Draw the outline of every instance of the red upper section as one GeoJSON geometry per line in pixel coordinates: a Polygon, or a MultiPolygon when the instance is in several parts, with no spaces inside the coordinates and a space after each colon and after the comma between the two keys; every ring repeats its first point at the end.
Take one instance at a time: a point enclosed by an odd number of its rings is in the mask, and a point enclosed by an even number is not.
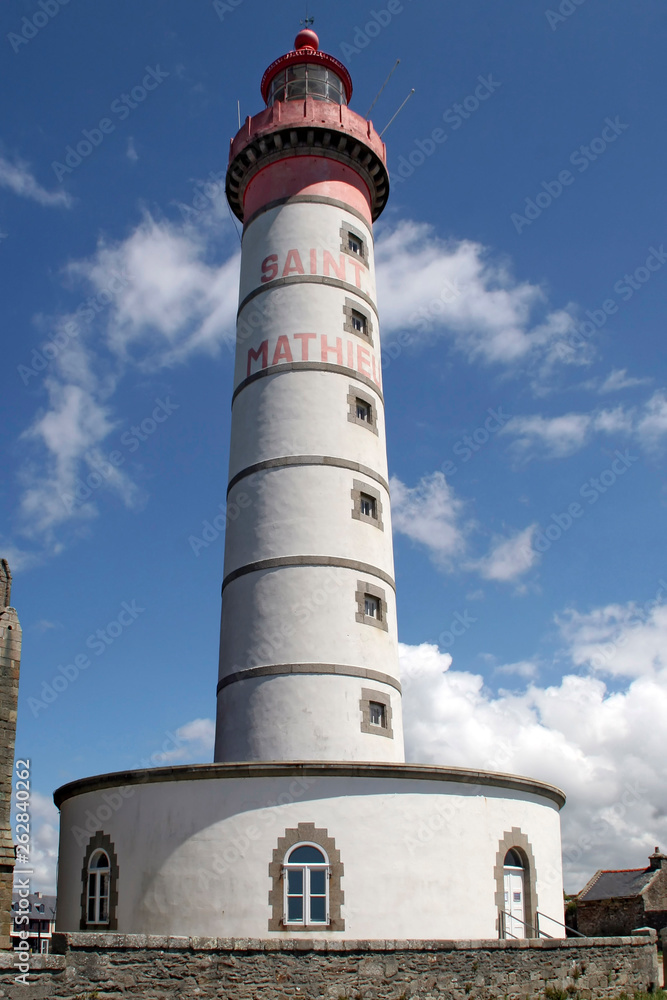
{"type": "Polygon", "coordinates": [[[357,139],[372,150],[382,162],[386,164],[386,148],[370,121],[366,120],[346,106],[323,101],[317,101],[310,97],[304,100],[279,102],[248,118],[230,144],[230,163],[251,143],[271,134],[281,128],[301,126],[311,124],[321,126],[357,139]]]}
{"type": "Polygon", "coordinates": [[[333,56],[319,51],[319,39],[316,33],[308,28],[300,31],[295,40],[295,49],[282,56],[271,64],[265,72],[261,82],[261,91],[263,99],[267,102],[271,81],[276,74],[289,66],[302,63],[308,63],[322,66],[331,70],[341,78],[346,94],[346,99],[349,104],[352,93],[352,81],[349,73],[345,66],[333,56]]]}

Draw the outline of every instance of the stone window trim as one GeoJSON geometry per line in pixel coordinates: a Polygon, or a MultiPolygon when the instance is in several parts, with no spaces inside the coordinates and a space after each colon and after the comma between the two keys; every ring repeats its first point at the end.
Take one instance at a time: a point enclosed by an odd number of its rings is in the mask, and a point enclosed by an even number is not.
{"type": "Polygon", "coordinates": [[[368,268],[369,264],[368,237],[355,227],[344,221],[339,230],[341,240],[340,251],[350,256],[361,263],[368,268]],[[362,246],[362,251],[359,255],[349,248],[348,241],[349,236],[352,236],[359,240],[362,246]]]}
{"type": "Polygon", "coordinates": [[[384,630],[388,632],[386,594],[385,590],[367,581],[358,580],[357,585],[357,590],[355,594],[355,598],[357,603],[357,610],[355,616],[356,622],[384,630]],[[365,600],[367,596],[376,597],[379,603],[379,617],[375,618],[365,614],[365,600]]]}
{"type": "Polygon", "coordinates": [[[393,739],[391,698],[389,694],[375,689],[362,688],[359,704],[361,715],[361,732],[393,739]],[[385,707],[385,726],[383,727],[372,724],[370,720],[370,705],[372,701],[381,704],[385,707]]]}
{"type": "Polygon", "coordinates": [[[80,925],[80,931],[93,931],[101,933],[117,930],[118,883],[119,871],[118,863],[114,845],[109,836],[98,830],[91,838],[85,851],[82,872],[81,916],[80,925]],[[104,925],[89,923],[87,918],[88,910],[88,871],[91,858],[100,849],[107,854],[110,863],[109,906],[109,921],[104,925]]]}
{"type": "Polygon", "coordinates": [[[316,930],[339,932],[345,930],[345,921],[341,916],[341,908],[344,901],[344,893],[341,887],[341,880],[344,873],[344,867],[340,859],[340,853],[335,844],[335,840],[329,836],[327,829],[316,828],[314,823],[299,823],[296,829],[286,829],[284,835],[279,838],[269,866],[269,876],[272,881],[268,897],[271,914],[268,923],[268,931],[312,932],[316,930]],[[283,866],[290,849],[303,842],[312,844],[322,849],[329,860],[329,923],[325,926],[321,924],[303,925],[289,924],[285,923],[284,900],[283,866]]]}
{"type": "Polygon", "coordinates": [[[538,901],[536,889],[536,868],[534,854],[528,837],[517,827],[513,827],[510,831],[505,832],[499,844],[494,871],[494,876],[496,888],[495,901],[498,913],[497,920],[497,929],[500,934],[502,926],[500,911],[505,910],[504,887],[504,862],[506,854],[511,849],[520,855],[523,861],[524,877],[524,917],[526,925],[525,932],[527,938],[537,937],[536,927],[536,915],[538,911],[538,901]]]}
{"type": "Polygon", "coordinates": [[[351,493],[351,497],[353,504],[351,512],[352,518],[372,525],[384,531],[384,526],[382,518],[383,505],[382,504],[380,491],[367,483],[354,479],[351,493]],[[371,497],[375,502],[375,516],[364,514],[361,509],[361,504],[362,494],[371,497]]]}
{"type": "Polygon", "coordinates": [[[360,338],[370,344],[370,346],[374,346],[373,333],[373,326],[371,312],[353,299],[346,297],[343,308],[344,320],[343,330],[352,335],[360,338]],[[354,311],[365,319],[365,330],[362,332],[354,328],[352,321],[354,311]]]}
{"type": "Polygon", "coordinates": [[[361,391],[356,386],[350,385],[347,399],[349,406],[348,421],[363,427],[377,435],[379,434],[377,416],[377,405],[372,396],[361,391]],[[357,416],[357,399],[367,404],[370,408],[370,414],[371,418],[370,422],[362,419],[357,416]]]}

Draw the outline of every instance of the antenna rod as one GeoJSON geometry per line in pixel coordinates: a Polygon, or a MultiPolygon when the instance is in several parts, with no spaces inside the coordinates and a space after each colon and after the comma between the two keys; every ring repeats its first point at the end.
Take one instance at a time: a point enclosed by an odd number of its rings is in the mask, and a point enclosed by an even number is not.
{"type": "Polygon", "coordinates": [[[380,134],[380,139],[389,127],[397,117],[403,108],[411,98],[415,92],[414,87],[412,89],[406,98],[380,134]]]}
{"type": "Polygon", "coordinates": [[[241,129],[241,125],[240,104],[240,98],[237,102],[238,123],[239,130],[241,129]]]}
{"type": "Polygon", "coordinates": [[[366,119],[368,119],[371,111],[377,102],[382,93],[386,87],[391,77],[398,66],[400,62],[400,59],[397,59],[390,73],[381,88],[365,115],[366,119]]]}

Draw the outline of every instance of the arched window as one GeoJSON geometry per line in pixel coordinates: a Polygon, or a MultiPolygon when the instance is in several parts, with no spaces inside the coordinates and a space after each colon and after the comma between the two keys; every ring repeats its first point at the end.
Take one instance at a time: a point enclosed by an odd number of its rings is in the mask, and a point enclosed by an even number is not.
{"type": "Polygon", "coordinates": [[[268,928],[269,932],[307,933],[315,929],[331,932],[345,931],[345,920],[341,912],[345,900],[342,885],[344,866],[334,839],[325,828],[320,828],[311,822],[300,822],[296,827],[286,829],[273,851],[268,871],[271,882],[268,901],[270,909],[268,928]]]}
{"type": "Polygon", "coordinates": [[[329,880],[330,868],[327,856],[321,848],[313,844],[302,844],[295,845],[287,854],[283,865],[284,883],[284,911],[286,924],[307,926],[316,925],[326,926],[329,922],[329,880]]]}
{"type": "Polygon", "coordinates": [[[87,924],[107,925],[109,921],[110,877],[111,868],[109,858],[103,850],[97,850],[91,856],[88,866],[87,913],[87,924]]]}
{"type": "Polygon", "coordinates": [[[524,861],[516,849],[510,849],[507,853],[504,860],[504,867],[511,867],[523,869],[524,867],[524,861]]]}
{"type": "Polygon", "coordinates": [[[115,847],[109,836],[101,831],[97,831],[90,839],[83,855],[81,873],[81,910],[80,931],[118,931],[118,899],[119,867],[115,847]]]}

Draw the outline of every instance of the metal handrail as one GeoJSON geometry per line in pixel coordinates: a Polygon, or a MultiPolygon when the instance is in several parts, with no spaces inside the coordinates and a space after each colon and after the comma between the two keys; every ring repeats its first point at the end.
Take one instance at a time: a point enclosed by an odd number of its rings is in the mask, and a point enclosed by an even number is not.
{"type": "Polygon", "coordinates": [[[506,930],[506,918],[510,916],[510,919],[515,920],[524,926],[524,927],[536,932],[538,937],[540,936],[539,927],[537,928],[523,920],[513,915],[507,911],[499,910],[499,913],[502,918],[499,929],[499,937],[500,939],[508,937],[518,940],[519,938],[506,930]]]}
{"type": "Polygon", "coordinates": [[[530,930],[535,932],[538,938],[542,937],[552,940],[554,936],[539,928],[539,918],[541,916],[579,937],[586,937],[586,935],[544,914],[536,913],[536,927],[504,910],[499,910],[499,914],[501,918],[499,922],[499,939],[510,937],[518,941],[518,937],[507,931],[507,917],[518,922],[530,930]]]}
{"type": "MultiPolygon", "coordinates": [[[[575,935],[583,938],[588,936],[575,929],[563,923],[545,915],[538,912],[537,916],[539,924],[539,915],[546,917],[546,919],[554,923],[575,935]]],[[[549,935],[545,935],[548,937],[553,937],[549,935]]]]}

